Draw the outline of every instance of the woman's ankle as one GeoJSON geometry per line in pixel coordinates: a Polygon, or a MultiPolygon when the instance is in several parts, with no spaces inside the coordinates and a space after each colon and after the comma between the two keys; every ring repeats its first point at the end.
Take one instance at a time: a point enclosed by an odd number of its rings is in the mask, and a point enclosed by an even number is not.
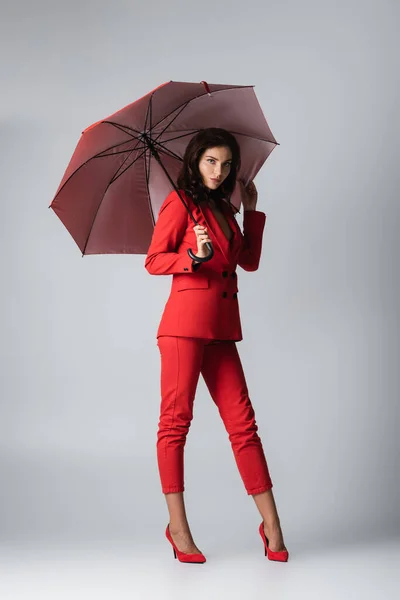
{"type": "Polygon", "coordinates": [[[169,524],[169,528],[171,532],[178,533],[188,533],[189,535],[190,531],[189,524],[186,522],[170,520],[169,524]]]}
{"type": "Polygon", "coordinates": [[[263,521],[263,527],[271,531],[279,531],[281,530],[281,526],[279,517],[271,517],[273,518],[265,519],[263,521]]]}

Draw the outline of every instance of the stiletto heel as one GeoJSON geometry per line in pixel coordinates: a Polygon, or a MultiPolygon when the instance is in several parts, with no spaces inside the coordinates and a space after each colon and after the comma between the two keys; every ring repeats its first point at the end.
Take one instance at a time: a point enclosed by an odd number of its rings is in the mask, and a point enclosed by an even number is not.
{"type": "Polygon", "coordinates": [[[258,529],[264,544],[265,556],[267,556],[269,560],[272,560],[282,562],[287,562],[288,560],[289,554],[287,550],[281,551],[271,551],[269,548],[269,542],[268,538],[266,538],[263,525],[263,521],[258,529]]]}
{"type": "Polygon", "coordinates": [[[171,544],[173,548],[174,556],[176,558],[181,562],[188,563],[206,563],[206,558],[202,553],[198,553],[190,554],[181,552],[176,546],[172,539],[169,529],[169,525],[168,523],[165,534],[167,538],[171,544]]]}

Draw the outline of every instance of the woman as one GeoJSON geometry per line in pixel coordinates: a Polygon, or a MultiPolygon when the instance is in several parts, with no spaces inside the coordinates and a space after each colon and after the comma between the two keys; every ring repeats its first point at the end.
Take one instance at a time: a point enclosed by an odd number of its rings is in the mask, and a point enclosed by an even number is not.
{"type": "Polygon", "coordinates": [[[194,543],[187,519],[183,497],[184,487],[184,445],[193,415],[193,405],[198,379],[201,373],[228,432],[237,466],[248,494],[252,495],[263,520],[258,530],[264,542],[265,554],[271,560],[288,561],[288,553],[285,547],[272,491],[272,485],[244,375],[236,344],[242,337],[238,301],[237,264],[247,271],[258,270],[266,215],[256,210],[257,191],[252,181],[246,188],[241,184],[243,209],[243,235],[235,218],[235,210],[230,201],[240,166],[240,148],[234,136],[224,129],[207,128],[193,137],[187,147],[177,186],[198,223],[195,227],[175,189],[168,195],[160,210],[145,263],[148,273],[156,275],[173,274],[171,291],[157,333],[158,345],[161,357],[161,401],[159,427],[157,437],[157,457],[162,489],[165,495],[170,518],[166,536],[181,562],[205,562],[205,557],[194,543]],[[208,261],[202,262],[189,258],[188,249],[192,249],[197,259],[209,256],[208,242],[212,243],[215,255],[208,261]]]}

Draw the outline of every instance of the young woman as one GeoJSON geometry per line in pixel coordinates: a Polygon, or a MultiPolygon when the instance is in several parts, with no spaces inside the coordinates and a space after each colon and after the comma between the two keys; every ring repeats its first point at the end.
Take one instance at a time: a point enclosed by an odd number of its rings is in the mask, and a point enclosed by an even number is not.
{"type": "Polygon", "coordinates": [[[236,344],[242,337],[238,300],[237,264],[247,271],[256,271],[259,265],[266,214],[256,210],[257,191],[252,181],[246,188],[241,184],[243,210],[243,234],[235,218],[235,209],[230,202],[240,164],[240,148],[234,136],[224,129],[210,128],[199,131],[188,144],[177,186],[199,225],[195,226],[175,189],[168,195],[160,210],[145,263],[148,273],[156,275],[173,275],[171,291],[157,333],[158,345],[161,357],[161,402],[157,444],[157,457],[162,489],[165,495],[170,518],[165,534],[181,562],[206,562],[205,557],[194,543],[186,516],[184,501],[184,448],[193,413],[193,405],[200,372],[227,430],[238,469],[248,494],[252,495],[263,520],[259,529],[269,560],[288,561],[288,554],[284,543],[272,490],[272,484],[236,344]],[[214,254],[208,262],[194,261],[187,252],[190,248],[199,259],[209,256],[208,242],[212,243],[214,254]]]}

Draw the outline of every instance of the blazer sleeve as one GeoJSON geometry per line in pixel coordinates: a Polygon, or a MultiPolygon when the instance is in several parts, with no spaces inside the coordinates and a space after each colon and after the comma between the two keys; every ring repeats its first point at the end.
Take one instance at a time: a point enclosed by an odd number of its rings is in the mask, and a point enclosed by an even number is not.
{"type": "Polygon", "coordinates": [[[201,263],[194,263],[187,253],[187,251],[177,252],[177,251],[187,229],[188,217],[188,213],[177,193],[173,191],[167,197],[160,209],[148,251],[145,261],[145,267],[150,274],[157,275],[164,275],[191,272],[196,272],[201,263]]]}
{"type": "Polygon", "coordinates": [[[263,233],[266,221],[266,214],[260,211],[252,210],[254,211],[244,211],[243,224],[243,244],[237,260],[239,266],[240,266],[247,271],[254,271],[258,269],[261,255],[263,233]]]}

